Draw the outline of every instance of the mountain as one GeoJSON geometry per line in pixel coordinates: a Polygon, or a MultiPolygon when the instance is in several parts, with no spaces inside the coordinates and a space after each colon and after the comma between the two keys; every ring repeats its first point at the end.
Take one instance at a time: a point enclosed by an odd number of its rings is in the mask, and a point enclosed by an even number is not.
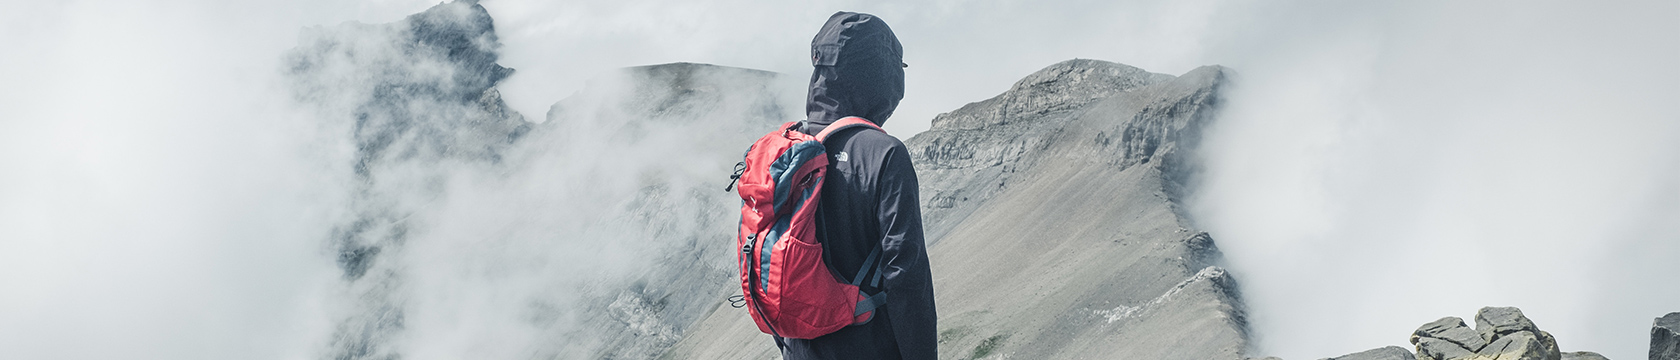
{"type": "MultiPolygon", "coordinates": [[[[773,358],[771,342],[723,299],[736,292],[729,247],[737,199],[722,190],[729,169],[752,139],[783,121],[795,119],[802,79],[762,71],[683,63],[635,67],[603,75],[552,107],[542,122],[531,122],[502,103],[496,85],[514,71],[497,64],[498,43],[489,13],[473,1],[455,1],[389,24],[350,24],[306,29],[283,68],[295,99],[323,131],[331,176],[343,179],[343,197],[327,204],[340,222],[324,240],[342,274],[342,284],[327,305],[333,325],[321,355],[338,359],[392,359],[420,353],[442,356],[596,358],[773,358]]],[[[1196,171],[1188,154],[1217,108],[1226,70],[1210,66],[1176,77],[1107,62],[1073,59],[1032,74],[1001,95],[938,116],[932,129],[907,141],[922,181],[926,222],[939,304],[943,353],[947,358],[1062,357],[1238,358],[1247,343],[1242,308],[1233,280],[1215,264],[1220,256],[1210,236],[1189,226],[1176,205],[1196,171]]]]}
{"type": "Polygon", "coordinates": [[[513,71],[496,64],[498,43],[488,13],[474,2],[454,2],[437,6],[394,23],[375,25],[355,23],[304,29],[298,46],[285,54],[285,74],[295,101],[312,114],[333,144],[349,146],[347,162],[332,165],[338,172],[327,176],[345,177],[347,195],[342,201],[328,205],[341,217],[326,242],[344,280],[341,314],[336,316],[326,355],[338,359],[398,358],[402,354],[394,345],[411,324],[406,291],[413,275],[403,257],[405,247],[430,225],[413,220],[429,203],[445,195],[442,187],[459,171],[499,171],[506,153],[530,131],[532,125],[506,106],[494,86],[513,71]]]}
{"type": "MultiPolygon", "coordinates": [[[[1194,229],[1178,205],[1197,172],[1191,151],[1220,106],[1219,89],[1228,82],[1225,68],[1207,66],[1176,77],[1103,61],[1069,60],[1030,74],[1001,95],[937,116],[931,129],[906,141],[919,176],[939,313],[941,358],[1077,358],[1240,359],[1248,345],[1246,319],[1235,281],[1217,263],[1221,257],[1210,235],[1194,229]]],[[[745,314],[720,302],[663,358],[678,359],[762,359],[779,357],[767,335],[760,334],[745,314]]]]}
{"type": "MultiPolygon", "coordinates": [[[[346,24],[308,29],[286,57],[293,95],[335,139],[349,147],[339,174],[347,183],[339,225],[326,239],[344,278],[324,356],[342,359],[398,358],[434,342],[519,341],[508,352],[562,357],[647,358],[675,345],[668,358],[741,358],[741,350],[762,358],[773,353],[768,338],[754,330],[745,314],[722,305],[735,290],[728,249],[735,199],[721,190],[723,175],[753,138],[797,114],[782,105],[797,102],[798,79],[761,71],[682,63],[630,68],[602,76],[552,107],[542,123],[530,122],[503,104],[495,85],[514,71],[498,64],[493,20],[475,1],[447,2],[393,24],[346,24]],[[465,325],[515,332],[510,334],[461,332],[465,325]],[[483,206],[502,207],[482,222],[483,206]],[[595,254],[594,259],[566,262],[574,254],[595,254]],[[522,287],[479,285],[505,283],[535,284],[522,287]]],[[[1002,94],[937,117],[931,130],[908,140],[923,186],[925,215],[941,315],[943,352],[949,358],[978,358],[990,354],[1032,357],[1124,354],[1160,358],[1236,358],[1246,344],[1241,304],[1209,235],[1191,229],[1175,203],[1194,170],[1185,155],[1217,107],[1225,70],[1209,66],[1175,78],[1101,60],[1072,60],[1033,73],[1002,94]]]]}

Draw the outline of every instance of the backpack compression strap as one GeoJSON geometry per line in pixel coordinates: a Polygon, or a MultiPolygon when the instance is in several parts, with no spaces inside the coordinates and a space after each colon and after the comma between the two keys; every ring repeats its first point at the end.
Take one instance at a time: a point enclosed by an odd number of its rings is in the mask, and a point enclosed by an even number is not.
{"type": "MultiPolygon", "coordinates": [[[[881,258],[882,251],[880,247],[876,247],[867,257],[857,274],[855,275],[850,283],[853,286],[861,286],[864,277],[871,268],[875,269],[875,275],[871,278],[870,286],[879,289],[884,270],[884,266],[886,259],[881,258]]],[[[859,293],[864,297],[855,307],[854,316],[860,316],[865,313],[869,312],[885,304],[887,295],[886,291],[882,291],[876,294],[872,295],[860,291],[859,293]]]]}
{"type": "Polygon", "coordinates": [[[825,141],[827,137],[840,131],[851,127],[864,126],[885,132],[879,126],[865,119],[853,116],[855,117],[846,117],[836,121],[825,128],[814,136],[818,142],[825,141]]]}

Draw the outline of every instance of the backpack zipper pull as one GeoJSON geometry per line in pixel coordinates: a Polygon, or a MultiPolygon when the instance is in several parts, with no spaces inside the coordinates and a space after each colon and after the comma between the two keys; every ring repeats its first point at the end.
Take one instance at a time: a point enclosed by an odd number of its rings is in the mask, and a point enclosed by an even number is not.
{"type": "Polygon", "coordinates": [[[739,162],[735,165],[733,174],[730,176],[731,180],[729,184],[725,187],[725,192],[731,191],[736,183],[744,172],[746,166],[745,166],[744,162],[739,162]]]}

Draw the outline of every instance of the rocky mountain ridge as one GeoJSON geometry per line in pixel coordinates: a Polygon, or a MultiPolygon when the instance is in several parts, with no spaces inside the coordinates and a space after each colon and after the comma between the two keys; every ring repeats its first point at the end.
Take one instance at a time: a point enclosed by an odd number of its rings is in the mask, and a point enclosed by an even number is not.
{"type": "MultiPolygon", "coordinates": [[[[1225,83],[1225,69],[1206,66],[1181,76],[1155,74],[1122,64],[1080,59],[1055,64],[1027,77],[1006,93],[939,116],[932,129],[907,140],[922,186],[924,217],[940,312],[942,358],[1087,358],[1126,354],[1142,358],[1239,359],[1247,346],[1246,319],[1234,279],[1216,264],[1220,256],[1211,236],[1194,228],[1179,214],[1175,200],[1194,169],[1182,159],[1218,108],[1218,88],[1225,83]]],[[[778,356],[765,335],[758,333],[744,314],[720,304],[664,358],[774,358],[778,356]]]]}

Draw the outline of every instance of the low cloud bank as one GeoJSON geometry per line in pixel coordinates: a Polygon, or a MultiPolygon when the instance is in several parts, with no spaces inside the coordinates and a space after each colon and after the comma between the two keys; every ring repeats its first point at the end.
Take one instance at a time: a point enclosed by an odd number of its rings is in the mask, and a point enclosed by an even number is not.
{"type": "Polygon", "coordinates": [[[1668,99],[1680,98],[1680,72],[1670,65],[1680,60],[1680,32],[1673,31],[1674,4],[1409,4],[1388,6],[1282,6],[1276,9],[1242,9],[1272,16],[1225,24],[1250,29],[1250,34],[1222,36],[1240,76],[1226,113],[1204,141],[1209,173],[1193,208],[1198,219],[1217,236],[1244,288],[1262,351],[1288,358],[1313,358],[1405,343],[1406,333],[1421,323],[1481,306],[1519,306],[1556,336],[1564,350],[1592,350],[1614,358],[1642,358],[1650,321],[1680,305],[1680,288],[1663,285],[1668,274],[1680,273],[1680,142],[1680,105],[1668,99]]]}

